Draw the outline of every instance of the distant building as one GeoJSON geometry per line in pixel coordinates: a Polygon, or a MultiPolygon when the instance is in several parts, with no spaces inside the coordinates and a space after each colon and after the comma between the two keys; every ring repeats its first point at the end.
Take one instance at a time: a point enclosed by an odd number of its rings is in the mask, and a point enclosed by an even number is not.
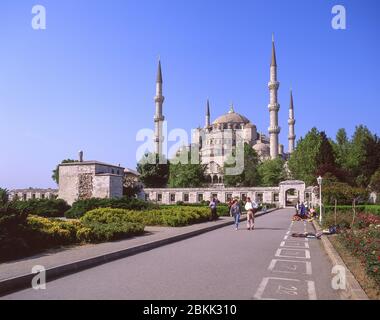
{"type": "Polygon", "coordinates": [[[83,153],[80,153],[80,162],[67,163],[59,165],[59,187],[58,198],[65,200],[71,206],[76,200],[80,200],[94,198],[119,198],[123,196],[123,190],[124,168],[120,166],[94,161],[83,161],[83,153]]]}
{"type": "Polygon", "coordinates": [[[12,200],[10,201],[18,199],[17,200],[25,201],[33,199],[53,199],[57,198],[58,194],[58,190],[54,189],[49,189],[30,188],[26,189],[19,189],[11,190],[9,194],[9,199],[12,200]]]}

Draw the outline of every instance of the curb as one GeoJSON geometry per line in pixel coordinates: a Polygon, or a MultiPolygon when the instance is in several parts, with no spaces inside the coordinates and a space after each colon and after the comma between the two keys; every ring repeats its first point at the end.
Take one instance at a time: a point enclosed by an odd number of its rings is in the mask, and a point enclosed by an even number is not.
{"type": "MultiPolygon", "coordinates": [[[[234,221],[226,221],[226,222],[196,230],[173,236],[167,238],[146,243],[141,245],[100,255],[95,257],[81,260],[55,267],[46,270],[46,281],[47,283],[58,278],[94,267],[110,262],[154,249],[163,246],[190,238],[221,228],[234,224],[234,221]]],[[[3,280],[0,281],[0,297],[19,290],[25,289],[30,287],[32,280],[36,275],[31,273],[3,280]]],[[[277,210],[277,208],[268,210],[262,213],[256,214],[255,217],[259,217],[277,210]]],[[[241,217],[240,222],[246,221],[246,217],[241,217]]]]}
{"type": "MultiPolygon", "coordinates": [[[[344,267],[346,271],[346,290],[340,290],[340,294],[343,299],[348,300],[369,300],[369,299],[365,292],[360,285],[354,276],[346,265],[343,260],[330,241],[327,236],[322,236],[321,239],[325,250],[334,267],[337,265],[344,267]]],[[[317,222],[313,219],[313,226],[316,231],[321,230],[321,228],[317,222]]]]}

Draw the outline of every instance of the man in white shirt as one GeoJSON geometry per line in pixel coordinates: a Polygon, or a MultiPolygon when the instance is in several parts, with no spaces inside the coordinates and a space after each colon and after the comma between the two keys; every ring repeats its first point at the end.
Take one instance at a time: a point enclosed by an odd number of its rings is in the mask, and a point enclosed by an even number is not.
{"type": "Polygon", "coordinates": [[[252,200],[248,197],[245,205],[245,209],[247,212],[247,230],[253,230],[254,228],[254,216],[257,211],[258,207],[258,204],[254,201],[250,201],[252,200]]]}

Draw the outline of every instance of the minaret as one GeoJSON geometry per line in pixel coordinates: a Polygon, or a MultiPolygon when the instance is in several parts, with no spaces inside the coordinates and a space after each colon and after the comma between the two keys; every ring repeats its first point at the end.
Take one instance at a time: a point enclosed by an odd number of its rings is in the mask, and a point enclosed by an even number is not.
{"type": "Polygon", "coordinates": [[[290,92],[290,98],[289,117],[288,123],[289,125],[289,133],[288,137],[289,145],[289,153],[291,153],[294,151],[295,147],[295,141],[296,137],[295,132],[295,125],[296,121],[294,117],[294,111],[293,98],[292,89],[290,92]]]}
{"type": "Polygon", "coordinates": [[[211,127],[210,126],[210,109],[209,100],[207,100],[206,114],[205,119],[205,128],[211,127]]]}
{"type": "Polygon", "coordinates": [[[278,103],[278,95],[279,83],[277,80],[277,67],[274,37],[272,37],[272,53],[270,69],[270,81],[268,85],[270,93],[270,103],[268,106],[270,113],[270,126],[268,130],[270,137],[270,153],[271,159],[276,159],[278,155],[279,147],[279,134],[281,129],[278,125],[278,113],[280,106],[278,103]]]}
{"type": "Polygon", "coordinates": [[[154,118],[155,126],[155,153],[161,155],[162,155],[162,147],[164,138],[163,135],[163,122],[165,118],[163,115],[163,107],[164,97],[162,94],[162,86],[163,82],[162,79],[161,62],[159,59],[156,85],[155,108],[155,114],[154,118]]]}

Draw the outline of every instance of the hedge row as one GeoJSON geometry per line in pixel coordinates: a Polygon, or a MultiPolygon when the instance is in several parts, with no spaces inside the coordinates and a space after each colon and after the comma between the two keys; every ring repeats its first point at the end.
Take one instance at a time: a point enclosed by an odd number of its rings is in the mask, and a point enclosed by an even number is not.
{"type": "Polygon", "coordinates": [[[13,207],[20,212],[25,212],[23,213],[31,214],[44,217],[63,217],[66,211],[70,209],[70,207],[64,200],[60,199],[32,199],[27,201],[16,201],[13,203],[13,207]]]}
{"type": "MultiPolygon", "coordinates": [[[[360,205],[356,206],[356,212],[362,212],[380,215],[380,205],[360,205]]],[[[339,205],[341,206],[337,206],[337,211],[342,212],[353,212],[353,208],[352,205],[339,205]]],[[[324,209],[324,213],[329,213],[334,212],[335,208],[334,206],[325,206],[324,209]]]]}
{"type": "Polygon", "coordinates": [[[0,209],[0,261],[5,261],[28,256],[46,249],[53,248],[65,245],[76,244],[85,242],[90,243],[117,240],[139,234],[144,233],[144,225],[140,223],[135,223],[123,221],[106,224],[100,222],[84,223],[78,220],[65,221],[57,219],[47,218],[30,215],[15,208],[11,204],[0,209]]]}
{"type": "Polygon", "coordinates": [[[78,219],[83,216],[87,212],[99,208],[113,208],[117,209],[138,210],[145,210],[157,208],[159,207],[155,204],[138,199],[134,198],[123,197],[118,199],[105,199],[93,198],[86,200],[79,200],[74,202],[70,210],[65,213],[65,217],[72,219],[78,219]]]}
{"type": "Polygon", "coordinates": [[[173,227],[184,226],[196,223],[208,221],[210,217],[210,213],[208,207],[164,207],[160,209],[142,211],[107,208],[100,208],[88,212],[80,219],[84,225],[90,225],[94,223],[110,224],[122,221],[133,223],[138,223],[149,226],[169,226],[173,227]]]}

